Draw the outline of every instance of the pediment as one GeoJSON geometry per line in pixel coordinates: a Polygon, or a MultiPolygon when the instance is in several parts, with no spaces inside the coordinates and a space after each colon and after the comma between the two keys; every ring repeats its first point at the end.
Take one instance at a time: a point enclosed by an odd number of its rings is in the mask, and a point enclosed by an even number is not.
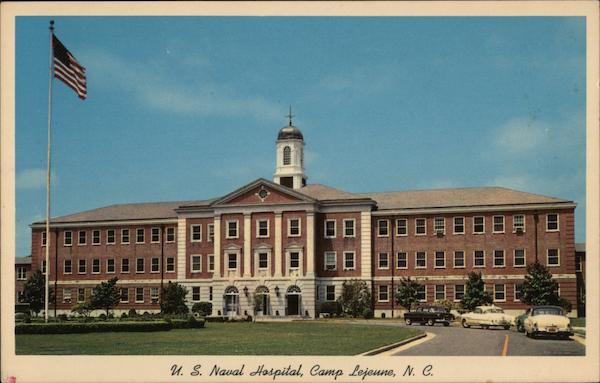
{"type": "Polygon", "coordinates": [[[229,194],[215,202],[213,206],[248,205],[275,204],[284,204],[304,202],[316,202],[311,198],[286,187],[274,183],[263,179],[259,179],[229,194]]]}

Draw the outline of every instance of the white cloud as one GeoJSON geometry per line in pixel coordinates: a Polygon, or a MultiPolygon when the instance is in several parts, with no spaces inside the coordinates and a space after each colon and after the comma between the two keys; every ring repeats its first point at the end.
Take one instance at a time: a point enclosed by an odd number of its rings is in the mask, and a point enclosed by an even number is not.
{"type": "Polygon", "coordinates": [[[550,129],[547,124],[534,118],[515,118],[507,122],[499,128],[494,139],[495,144],[499,147],[510,152],[520,152],[529,151],[545,145],[547,143],[550,129]]]}
{"type": "MultiPolygon", "coordinates": [[[[16,181],[15,179],[17,189],[38,189],[45,188],[46,184],[47,169],[32,168],[20,171],[16,176],[16,181]]],[[[52,171],[52,184],[54,185],[56,181],[56,175],[52,171]]]]}

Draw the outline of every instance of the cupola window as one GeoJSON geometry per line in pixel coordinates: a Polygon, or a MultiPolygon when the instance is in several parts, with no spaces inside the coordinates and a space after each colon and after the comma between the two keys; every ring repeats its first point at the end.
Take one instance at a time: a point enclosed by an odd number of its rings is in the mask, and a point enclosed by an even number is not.
{"type": "Polygon", "coordinates": [[[285,146],[283,150],[283,165],[290,165],[291,163],[291,149],[289,146],[285,146]]]}

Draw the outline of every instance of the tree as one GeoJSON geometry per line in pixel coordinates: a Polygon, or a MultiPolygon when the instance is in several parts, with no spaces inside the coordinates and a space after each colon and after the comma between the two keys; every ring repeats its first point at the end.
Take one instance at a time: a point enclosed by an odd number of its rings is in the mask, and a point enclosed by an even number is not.
{"type": "Polygon", "coordinates": [[[419,283],[409,277],[403,277],[400,281],[398,288],[395,298],[397,303],[401,306],[410,311],[413,304],[418,302],[418,292],[421,287],[419,283]]]}
{"type": "Polygon", "coordinates": [[[90,315],[93,308],[89,302],[90,301],[85,301],[87,302],[82,302],[77,304],[72,307],[71,312],[75,313],[86,318],[87,319],[90,315]]]}
{"type": "Polygon", "coordinates": [[[120,301],[120,291],[116,285],[118,278],[114,277],[106,282],[102,282],[93,289],[90,299],[90,304],[93,309],[102,309],[106,311],[106,315],[109,316],[109,310],[112,309],[118,305],[120,301]]]}
{"type": "Polygon", "coordinates": [[[552,275],[546,267],[537,260],[535,262],[528,265],[524,283],[523,282],[521,293],[521,302],[531,305],[560,305],[560,298],[558,294],[558,283],[552,279],[552,275]]]}
{"type": "Polygon", "coordinates": [[[344,313],[353,317],[358,317],[362,315],[365,310],[371,307],[371,294],[365,281],[353,279],[352,280],[343,282],[342,287],[342,291],[338,301],[344,313]]]}
{"type": "Polygon", "coordinates": [[[208,316],[212,315],[212,309],[213,311],[212,303],[210,302],[197,302],[199,303],[195,303],[192,307],[192,312],[200,314],[202,316],[208,316]]]}
{"type": "MultiPolygon", "coordinates": [[[[24,302],[29,303],[29,307],[31,311],[35,313],[36,316],[43,309],[45,305],[45,275],[39,270],[31,276],[27,281],[24,287],[24,302]]],[[[53,301],[53,292],[52,288],[49,288],[49,301],[53,301]]]]}
{"type": "Polygon", "coordinates": [[[169,281],[167,286],[163,288],[161,296],[161,312],[164,314],[187,314],[189,310],[186,304],[186,296],[188,291],[187,288],[177,283],[173,283],[169,281]]]}
{"type": "Polygon", "coordinates": [[[462,307],[470,311],[474,309],[478,306],[486,304],[490,304],[493,302],[493,298],[489,292],[485,291],[485,284],[482,278],[481,273],[471,272],[468,275],[468,279],[464,296],[461,301],[462,307]]]}

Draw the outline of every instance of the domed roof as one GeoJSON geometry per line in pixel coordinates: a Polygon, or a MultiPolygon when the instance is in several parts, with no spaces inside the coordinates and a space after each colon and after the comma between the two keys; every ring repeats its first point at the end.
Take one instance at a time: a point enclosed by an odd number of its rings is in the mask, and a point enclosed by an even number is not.
{"type": "Polygon", "coordinates": [[[279,131],[277,139],[278,140],[296,139],[303,140],[303,136],[301,132],[297,127],[293,126],[290,121],[289,125],[284,127],[279,131]]]}

